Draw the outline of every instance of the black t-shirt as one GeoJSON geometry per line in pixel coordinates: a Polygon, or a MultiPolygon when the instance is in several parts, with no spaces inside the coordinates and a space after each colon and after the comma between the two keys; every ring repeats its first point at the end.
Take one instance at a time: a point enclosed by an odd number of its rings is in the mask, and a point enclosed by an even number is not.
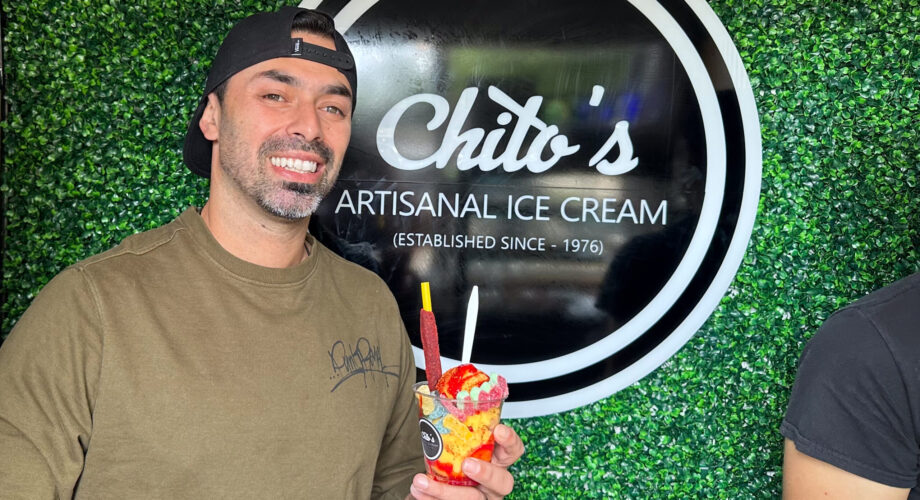
{"type": "Polygon", "coordinates": [[[908,499],[920,499],[919,475],[920,439],[920,274],[915,274],[867,296],[833,314],[810,341],[803,352],[781,433],[793,441],[800,452],[865,478],[891,486],[912,488],[908,499]]]}

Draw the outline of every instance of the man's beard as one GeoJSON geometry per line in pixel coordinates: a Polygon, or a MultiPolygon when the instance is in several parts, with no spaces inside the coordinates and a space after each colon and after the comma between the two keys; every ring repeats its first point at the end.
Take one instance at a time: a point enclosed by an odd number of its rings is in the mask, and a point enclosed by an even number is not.
{"type": "Polygon", "coordinates": [[[325,174],[320,183],[314,186],[310,184],[285,181],[282,182],[281,188],[301,196],[304,202],[301,206],[279,206],[279,204],[273,203],[260,193],[256,193],[256,202],[265,210],[273,215],[290,220],[301,220],[310,216],[315,212],[323,198],[331,190],[331,186],[327,186],[327,178],[325,174]]]}
{"type": "Polygon", "coordinates": [[[335,180],[333,169],[334,152],[321,140],[308,141],[292,138],[271,137],[260,146],[256,159],[256,166],[246,167],[247,151],[242,151],[234,129],[228,134],[224,135],[225,140],[220,149],[220,166],[232,181],[264,210],[271,215],[291,221],[302,220],[312,215],[317,209],[319,204],[332,188],[335,180]],[[280,152],[294,150],[313,152],[320,157],[326,168],[319,183],[313,184],[273,180],[263,169],[271,157],[280,152]]]}

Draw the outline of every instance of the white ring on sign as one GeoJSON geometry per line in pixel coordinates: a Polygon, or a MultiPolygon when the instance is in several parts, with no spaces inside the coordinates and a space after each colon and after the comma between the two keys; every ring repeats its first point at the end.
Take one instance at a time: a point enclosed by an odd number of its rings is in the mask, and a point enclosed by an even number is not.
{"type": "MultiPolygon", "coordinates": [[[[478,365],[482,370],[502,372],[511,383],[536,381],[573,372],[607,358],[639,337],[673,305],[697,270],[711,242],[721,209],[726,171],[726,149],[723,122],[715,91],[704,64],[684,31],[663,7],[651,0],[627,0],[649,19],[670,44],[689,77],[698,101],[703,120],[707,157],[705,195],[700,219],[685,256],[659,294],[637,315],[619,329],[592,345],[552,360],[510,365],[478,365]]],[[[713,281],[696,306],[671,335],[639,361],[604,380],[579,390],[559,396],[523,402],[506,402],[502,415],[513,418],[534,416],[560,412],[597,401],[633,383],[657,368],[687,342],[711,314],[728,288],[743,258],[755,219],[760,187],[762,163],[759,121],[751,87],[739,55],[729,35],[709,6],[702,0],[686,0],[714,39],[728,68],[739,102],[745,135],[746,167],[743,195],[738,221],[725,257],[713,281]]],[[[348,22],[339,25],[343,33],[374,4],[377,0],[355,0],[346,4],[348,22]]],[[[412,346],[417,366],[424,368],[423,350],[412,346]]],[[[458,360],[443,358],[445,368],[458,364],[458,360]]]]}
{"type": "Polygon", "coordinates": [[[749,79],[737,50],[724,26],[706,2],[702,0],[689,0],[688,4],[695,12],[715,42],[728,69],[738,100],[744,133],[745,149],[745,179],[739,216],[727,253],[714,279],[697,306],[669,337],[636,363],[606,379],[576,391],[553,397],[520,402],[506,402],[503,407],[503,418],[525,418],[561,412],[596,402],[632,384],[657,368],[679,350],[695,333],[718,305],[725,292],[729,287],[743,259],[753,229],[759,197],[762,172],[762,144],[760,134],[760,124],[753,92],[749,79]]]}

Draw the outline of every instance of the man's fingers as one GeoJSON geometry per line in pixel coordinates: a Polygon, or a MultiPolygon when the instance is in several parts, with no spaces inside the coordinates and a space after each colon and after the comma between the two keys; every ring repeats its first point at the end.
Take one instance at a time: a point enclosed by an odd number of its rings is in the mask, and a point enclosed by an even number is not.
{"type": "Polygon", "coordinates": [[[410,493],[416,500],[436,500],[440,498],[444,498],[443,485],[440,483],[429,478],[423,474],[417,474],[413,479],[413,481],[410,487],[410,493]]]}
{"type": "Polygon", "coordinates": [[[487,498],[485,493],[474,487],[453,486],[433,480],[422,474],[417,474],[413,479],[412,485],[410,487],[410,494],[418,500],[480,500],[487,498]]]}
{"type": "Polygon", "coordinates": [[[499,499],[509,494],[514,487],[514,479],[507,468],[517,461],[524,453],[524,444],[513,428],[499,424],[493,431],[495,445],[491,463],[468,457],[462,464],[463,472],[470,478],[478,482],[479,487],[467,487],[453,486],[435,481],[422,474],[416,475],[410,488],[411,495],[418,500],[456,499],[463,500],[499,499]]]}
{"type": "Polygon", "coordinates": [[[493,431],[496,445],[493,454],[491,462],[496,465],[507,468],[519,459],[523,454],[525,450],[523,442],[513,429],[505,425],[499,424],[493,431]]]}
{"type": "Polygon", "coordinates": [[[463,472],[470,478],[480,483],[479,490],[485,493],[486,498],[491,499],[501,498],[507,495],[512,491],[514,484],[514,479],[506,467],[471,458],[468,458],[463,461],[462,466],[463,472]]]}

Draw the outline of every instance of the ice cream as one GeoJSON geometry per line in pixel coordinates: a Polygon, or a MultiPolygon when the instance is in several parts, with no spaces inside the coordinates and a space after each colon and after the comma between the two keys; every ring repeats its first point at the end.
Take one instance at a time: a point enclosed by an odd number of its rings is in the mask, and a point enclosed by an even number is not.
{"type": "Polygon", "coordinates": [[[476,411],[484,411],[489,402],[501,402],[507,397],[508,393],[507,383],[503,376],[493,374],[489,375],[479,370],[472,364],[463,364],[450,369],[442,375],[436,386],[436,391],[443,399],[442,403],[450,413],[461,419],[466,418],[476,411]],[[469,403],[482,403],[474,406],[469,403]]]}
{"type": "Polygon", "coordinates": [[[493,429],[499,423],[502,403],[509,393],[507,383],[503,376],[484,373],[471,364],[463,364],[445,371],[432,392],[426,383],[416,384],[416,393],[419,400],[420,416],[424,451],[429,474],[437,480],[456,485],[475,485],[476,483],[464,475],[460,468],[462,461],[469,456],[489,462],[494,446],[493,429]]]}
{"type": "MultiPolygon", "coordinates": [[[[472,332],[476,321],[470,322],[470,315],[475,321],[475,313],[468,313],[468,326],[464,341],[464,363],[442,373],[437,328],[431,306],[429,282],[423,282],[421,286],[423,307],[420,313],[420,330],[423,347],[427,382],[416,383],[414,388],[419,408],[419,423],[423,451],[429,476],[438,481],[454,485],[475,486],[476,482],[466,477],[461,468],[461,464],[468,456],[490,462],[494,446],[493,429],[499,423],[502,405],[508,394],[507,381],[500,375],[485,373],[466,361],[472,342],[472,332]]],[[[474,288],[470,303],[478,305],[477,287],[474,288]]]]}

